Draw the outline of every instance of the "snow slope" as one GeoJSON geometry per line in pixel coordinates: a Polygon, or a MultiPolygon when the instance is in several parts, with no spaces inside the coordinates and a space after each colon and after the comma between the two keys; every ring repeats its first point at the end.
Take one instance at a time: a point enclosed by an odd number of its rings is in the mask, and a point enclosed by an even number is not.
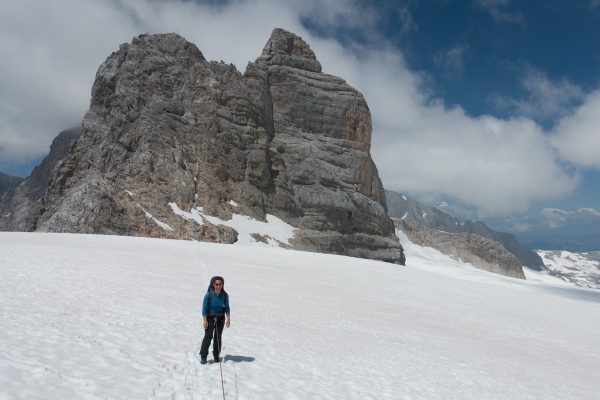
{"type": "Polygon", "coordinates": [[[597,399],[600,386],[600,292],[518,280],[487,273],[449,259],[434,250],[411,245],[401,238],[407,253],[408,267],[368,260],[256,246],[237,246],[143,238],[87,235],[23,233],[0,233],[0,399],[222,399],[219,364],[200,365],[196,357],[202,336],[200,302],[211,275],[224,275],[232,306],[232,327],[224,332],[223,365],[225,398],[233,399],[597,399]]]}
{"type": "Polygon", "coordinates": [[[565,251],[547,251],[539,250],[538,253],[543,260],[546,267],[550,274],[573,284],[577,286],[598,289],[600,289],[600,252],[577,253],[565,251]]]}

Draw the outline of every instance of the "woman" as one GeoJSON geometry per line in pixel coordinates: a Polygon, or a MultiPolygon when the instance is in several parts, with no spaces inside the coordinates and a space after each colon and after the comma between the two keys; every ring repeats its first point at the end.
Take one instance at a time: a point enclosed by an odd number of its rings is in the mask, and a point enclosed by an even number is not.
{"type": "Polygon", "coordinates": [[[204,297],[202,310],[203,320],[203,325],[205,332],[200,351],[201,360],[201,364],[207,364],[208,349],[213,338],[213,332],[215,332],[215,339],[213,343],[213,354],[215,362],[220,362],[220,353],[222,346],[221,338],[224,326],[230,327],[230,312],[228,295],[224,289],[224,280],[221,276],[216,276],[211,278],[210,284],[207,292],[204,297]]]}

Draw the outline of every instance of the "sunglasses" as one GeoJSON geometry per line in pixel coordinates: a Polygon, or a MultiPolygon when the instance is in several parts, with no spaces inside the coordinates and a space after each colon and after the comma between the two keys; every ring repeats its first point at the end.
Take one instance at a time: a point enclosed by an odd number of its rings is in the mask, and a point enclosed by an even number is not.
{"type": "Polygon", "coordinates": [[[221,286],[224,284],[215,282],[214,285],[215,286],[221,286]]]}

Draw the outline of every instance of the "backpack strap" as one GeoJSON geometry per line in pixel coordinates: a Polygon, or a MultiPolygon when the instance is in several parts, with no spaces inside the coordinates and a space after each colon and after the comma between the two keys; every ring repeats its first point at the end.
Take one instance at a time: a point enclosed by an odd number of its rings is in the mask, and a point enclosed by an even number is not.
{"type": "MultiPolygon", "coordinates": [[[[212,294],[215,292],[211,290],[208,291],[207,310],[208,314],[206,315],[210,314],[210,307],[212,298],[212,294]]],[[[225,301],[228,305],[228,294],[227,292],[223,290],[222,292],[224,297],[224,302],[222,306],[223,308],[225,305],[225,301]]]]}

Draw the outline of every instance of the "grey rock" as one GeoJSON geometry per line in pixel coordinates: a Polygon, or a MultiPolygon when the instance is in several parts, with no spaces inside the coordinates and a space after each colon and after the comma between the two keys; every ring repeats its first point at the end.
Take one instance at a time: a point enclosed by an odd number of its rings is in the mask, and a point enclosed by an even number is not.
{"type": "Polygon", "coordinates": [[[473,233],[451,233],[428,228],[417,221],[408,219],[394,219],[397,228],[403,231],[412,242],[421,246],[434,248],[456,260],[470,263],[476,268],[498,274],[521,279],[526,279],[520,261],[499,243],[473,233]]]}
{"type": "Polygon", "coordinates": [[[0,172],[0,198],[2,198],[5,194],[14,190],[23,180],[23,178],[11,176],[0,172]]]}
{"type": "Polygon", "coordinates": [[[538,254],[518,242],[514,235],[493,230],[484,223],[479,221],[461,221],[433,207],[426,206],[412,199],[405,195],[390,191],[386,191],[386,196],[388,203],[390,216],[393,218],[417,221],[426,227],[451,233],[471,233],[498,242],[510,252],[517,257],[521,265],[537,270],[542,270],[544,263],[538,254]]]}
{"type": "Polygon", "coordinates": [[[235,211],[263,221],[271,213],[297,228],[293,248],[378,259],[398,263],[404,263],[403,253],[387,211],[384,190],[370,155],[371,119],[368,107],[362,95],[339,78],[321,73],[321,66],[311,49],[299,36],[276,28],[258,59],[249,65],[243,75],[232,65],[205,60],[199,49],[176,34],[140,35],[130,44],[124,44],[99,67],[92,90],[91,105],[83,120],[81,135],[69,153],[57,166],[48,186],[45,209],[36,226],[39,231],[101,233],[189,239],[227,243],[236,242],[238,233],[224,225],[199,224],[176,215],[167,204],[174,201],[183,211],[199,207],[207,214],[228,220],[235,211]],[[163,228],[156,220],[168,225],[170,229],[163,228]]]}
{"type": "Polygon", "coordinates": [[[44,197],[48,187],[48,183],[56,165],[65,157],[71,146],[76,140],[80,132],[80,128],[72,128],[61,132],[53,141],[51,145],[49,154],[45,157],[41,164],[34,168],[30,176],[24,180],[14,189],[12,193],[6,195],[0,204],[0,230],[7,231],[31,231],[36,229],[39,216],[44,212],[44,197]]]}

